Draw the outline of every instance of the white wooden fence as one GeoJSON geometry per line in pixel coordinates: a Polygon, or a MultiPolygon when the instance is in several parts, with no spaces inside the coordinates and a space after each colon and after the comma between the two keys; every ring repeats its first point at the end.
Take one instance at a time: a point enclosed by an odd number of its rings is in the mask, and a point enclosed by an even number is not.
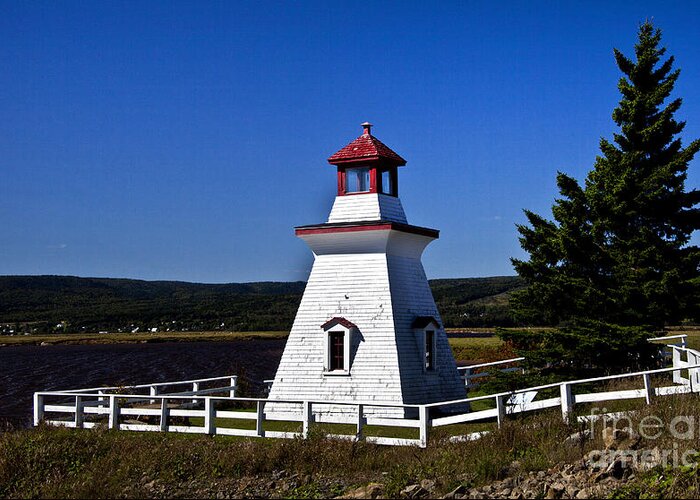
{"type": "Polygon", "coordinates": [[[314,405],[329,406],[329,401],[271,400],[260,398],[244,398],[225,396],[211,396],[163,394],[145,396],[130,394],[106,394],[102,392],[56,392],[38,392],[34,394],[34,425],[44,424],[77,428],[92,428],[99,425],[118,430],[196,433],[252,437],[297,438],[308,438],[312,424],[319,423],[352,425],[353,434],[328,434],[328,437],[366,441],[386,445],[415,445],[426,446],[428,425],[426,409],[418,405],[403,405],[378,403],[336,402],[331,404],[354,408],[354,417],[345,412],[340,415],[314,414],[314,405]],[[364,436],[365,426],[396,427],[406,429],[417,429],[418,438],[400,438],[388,436],[364,436]],[[383,418],[367,415],[367,408],[383,408],[387,407],[418,410],[418,418],[383,418]],[[266,403],[283,403],[297,406],[298,413],[281,417],[265,414],[266,403]],[[284,422],[288,425],[299,424],[297,431],[272,430],[266,429],[265,422],[284,422]],[[201,419],[201,426],[188,423],[178,424],[172,421],[173,417],[196,418],[201,419]],[[231,404],[253,405],[254,411],[220,408],[231,404]],[[145,423],[132,420],[123,421],[123,417],[153,418],[157,423],[145,423]],[[47,414],[69,414],[69,419],[49,418],[47,414]],[[243,428],[246,422],[254,422],[254,429],[243,428]],[[200,403],[196,408],[192,408],[192,402],[200,403]]]}
{"type": "Polygon", "coordinates": [[[494,367],[497,371],[505,373],[510,372],[523,372],[522,367],[512,366],[505,368],[496,368],[505,365],[513,365],[525,360],[524,356],[515,358],[503,360],[460,367],[457,368],[465,383],[467,390],[475,388],[480,385],[478,379],[492,375],[494,367]],[[490,370],[483,370],[487,368],[490,370]]]}
{"type": "MultiPolygon", "coordinates": [[[[577,405],[628,399],[642,399],[649,405],[654,398],[674,394],[700,392],[700,352],[685,347],[685,337],[680,345],[667,345],[672,351],[673,367],[549,384],[515,391],[420,405],[409,405],[375,402],[277,400],[235,397],[236,376],[133,386],[122,388],[99,388],[52,392],[38,392],[34,394],[34,422],[78,428],[87,428],[104,425],[112,429],[213,434],[250,437],[307,438],[314,424],[345,424],[339,431],[328,433],[329,437],[365,441],[388,445],[407,445],[428,446],[429,429],[453,425],[494,421],[500,426],[508,415],[559,407],[564,420],[572,418],[577,405]],[[624,380],[637,388],[612,391],[600,390],[590,392],[591,386],[615,380],[624,380]],[[282,417],[266,413],[265,408],[267,403],[283,403],[291,405],[297,410],[282,417]],[[377,408],[402,409],[406,418],[373,417],[377,408]],[[342,406],[352,409],[335,414],[314,412],[314,407],[342,406]],[[166,393],[164,387],[187,385],[186,391],[166,393]],[[479,406],[486,409],[451,413],[452,409],[479,406]],[[228,382],[223,386],[203,388],[204,382],[208,385],[222,381],[228,382]],[[150,419],[150,422],[129,420],[129,417],[150,419]],[[654,382],[653,377],[668,379],[654,382]],[[234,406],[248,406],[247,411],[234,406]],[[189,419],[200,420],[194,425],[189,419]],[[139,390],[147,394],[133,394],[139,390]],[[188,419],[178,423],[177,418],[188,419]],[[211,394],[226,393],[220,396],[211,394]]],[[[455,439],[478,438],[479,432],[455,437],[455,439]]]]}

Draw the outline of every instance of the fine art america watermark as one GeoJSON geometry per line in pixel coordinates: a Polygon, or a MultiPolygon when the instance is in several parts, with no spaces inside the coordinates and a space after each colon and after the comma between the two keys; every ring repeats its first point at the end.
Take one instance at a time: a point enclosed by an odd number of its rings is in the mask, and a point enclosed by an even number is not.
{"type": "Polygon", "coordinates": [[[597,432],[601,432],[607,449],[590,454],[592,466],[603,469],[608,468],[614,461],[623,461],[629,466],[643,470],[659,465],[666,467],[693,466],[697,465],[699,453],[696,449],[682,447],[680,443],[686,443],[697,438],[699,421],[696,416],[680,415],[673,417],[667,424],[657,415],[646,415],[635,425],[630,416],[623,414],[606,414],[607,408],[593,408],[588,418],[590,437],[594,437],[597,432]],[[636,449],[641,439],[652,441],[660,439],[664,435],[672,437],[672,446],[668,448],[636,449]]]}

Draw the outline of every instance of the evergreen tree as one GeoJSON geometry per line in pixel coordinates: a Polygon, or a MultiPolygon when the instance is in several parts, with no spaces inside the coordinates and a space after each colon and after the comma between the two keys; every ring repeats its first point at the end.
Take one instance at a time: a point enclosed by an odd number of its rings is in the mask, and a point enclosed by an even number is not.
{"type": "Polygon", "coordinates": [[[517,333],[503,336],[517,347],[536,349],[543,358],[564,360],[566,352],[573,350],[569,365],[602,366],[640,364],[651,358],[643,339],[653,331],[686,318],[696,318],[698,310],[698,266],[700,259],[698,248],[689,244],[692,232],[700,228],[700,213],[695,206],[700,200],[700,191],[684,189],[688,165],[700,147],[700,141],[694,141],[684,148],[678,135],[686,124],[673,119],[681,104],[681,98],[666,103],[681,71],[672,69],[674,57],[661,61],[666,49],[659,46],[662,33],[648,21],[640,25],[634,62],[615,48],[614,53],[618,67],[624,75],[617,85],[623,97],[611,116],[620,129],[612,141],[600,139],[601,152],[583,187],[574,179],[559,172],[557,182],[561,196],[553,206],[553,222],[526,210],[529,225],[519,225],[521,247],[529,253],[528,261],[513,259],[514,268],[529,284],[528,288],[514,295],[512,303],[518,319],[536,324],[559,325],[560,329],[541,336],[535,341],[517,333]],[[612,358],[603,359],[589,352],[593,345],[618,351],[612,358]]]}

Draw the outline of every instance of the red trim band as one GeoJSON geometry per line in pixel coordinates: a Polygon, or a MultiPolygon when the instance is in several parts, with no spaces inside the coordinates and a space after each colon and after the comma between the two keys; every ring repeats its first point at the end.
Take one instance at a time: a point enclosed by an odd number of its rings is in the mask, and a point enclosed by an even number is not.
{"type": "Polygon", "coordinates": [[[393,222],[377,222],[379,223],[359,224],[327,224],[312,226],[303,226],[295,228],[295,234],[298,236],[317,234],[369,231],[393,230],[435,238],[439,238],[439,231],[434,229],[426,228],[404,224],[393,222]]]}
{"type": "Polygon", "coordinates": [[[358,157],[349,159],[327,160],[329,164],[340,167],[343,167],[349,164],[360,163],[377,163],[381,166],[396,166],[398,167],[407,165],[405,161],[401,162],[388,158],[375,155],[370,156],[358,157]]]}

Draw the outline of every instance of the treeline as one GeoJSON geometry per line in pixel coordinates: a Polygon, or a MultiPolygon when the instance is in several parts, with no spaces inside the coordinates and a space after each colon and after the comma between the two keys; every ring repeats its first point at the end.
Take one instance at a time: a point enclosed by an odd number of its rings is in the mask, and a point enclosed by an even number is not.
{"type": "Polygon", "coordinates": [[[509,300],[511,292],[522,289],[525,285],[521,277],[509,276],[497,277],[456,279],[444,279],[430,280],[430,285],[439,311],[446,327],[490,327],[499,326],[503,327],[516,326],[510,309],[509,300]]]}
{"type": "MultiPolygon", "coordinates": [[[[304,282],[272,282],[217,284],[201,284],[182,282],[59,276],[0,276],[0,333],[36,333],[94,331],[141,331],[156,328],[160,331],[213,330],[242,331],[269,330],[288,330],[291,326],[305,286],[304,282]]],[[[491,278],[445,279],[430,281],[439,310],[447,327],[508,326],[513,324],[508,305],[508,293],[522,287],[522,281],[516,277],[495,277],[491,278]]]]}

